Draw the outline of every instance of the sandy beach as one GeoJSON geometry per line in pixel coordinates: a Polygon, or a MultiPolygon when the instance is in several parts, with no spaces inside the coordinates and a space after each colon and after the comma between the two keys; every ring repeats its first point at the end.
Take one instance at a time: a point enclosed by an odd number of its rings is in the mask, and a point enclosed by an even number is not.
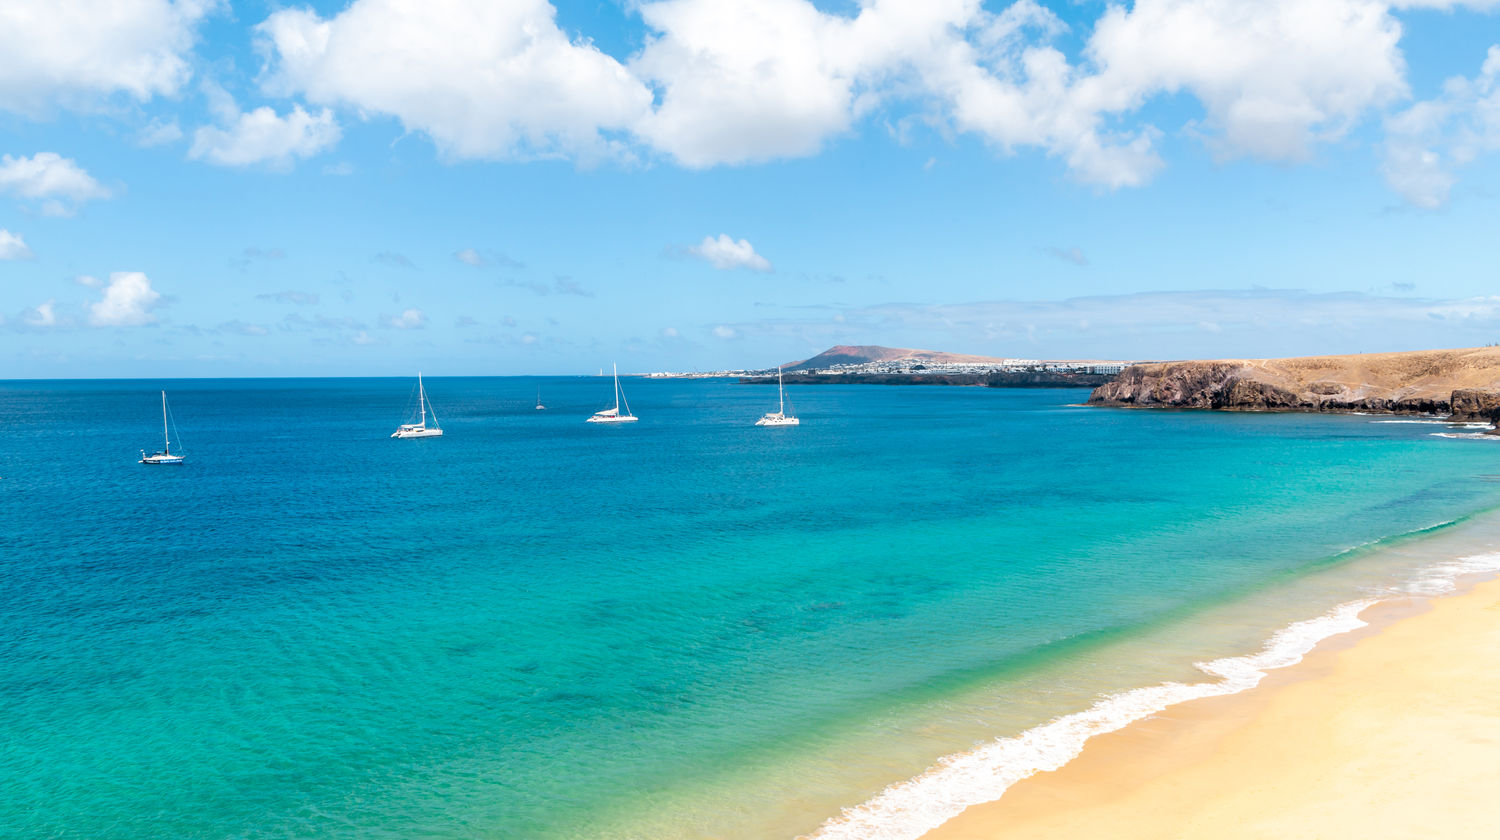
{"type": "Polygon", "coordinates": [[[973,807],[925,836],[926,840],[995,840],[999,838],[1463,838],[1500,837],[1500,644],[1500,581],[1491,579],[1452,596],[1381,603],[1364,611],[1369,627],[1327,641],[1297,665],[1271,673],[1259,688],[1237,695],[1188,702],[1090,742],[1079,757],[1058,771],[1038,774],[1015,785],[998,801],[973,807]]]}

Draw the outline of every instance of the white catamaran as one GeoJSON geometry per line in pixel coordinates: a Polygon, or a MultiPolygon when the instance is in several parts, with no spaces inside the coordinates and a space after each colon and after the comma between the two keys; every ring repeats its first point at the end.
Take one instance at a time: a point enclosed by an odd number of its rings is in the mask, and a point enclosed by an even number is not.
{"type": "Polygon", "coordinates": [[[172,453],[170,447],[170,437],[168,431],[168,411],[165,391],[161,391],[162,400],[164,447],[162,451],[148,455],[142,449],[140,463],[153,465],[172,464],[182,464],[186,457],[180,451],[176,454],[172,453]]]}
{"type": "Polygon", "coordinates": [[[777,412],[765,413],[754,425],[771,427],[792,426],[800,425],[800,419],[794,416],[788,416],[786,412],[784,389],[782,382],[782,367],[778,365],[778,385],[779,407],[777,412]]]}
{"type": "Polygon", "coordinates": [[[627,401],[623,401],[623,396],[619,385],[617,365],[614,365],[614,383],[615,403],[613,407],[595,413],[585,421],[591,423],[621,423],[636,422],[638,418],[631,414],[627,401]],[[621,412],[622,400],[624,407],[624,413],[621,412]]]}
{"type": "Polygon", "coordinates": [[[439,426],[435,411],[431,411],[432,417],[432,427],[427,426],[427,419],[431,406],[430,402],[425,396],[425,391],[419,372],[418,383],[418,391],[420,415],[419,422],[412,424],[402,424],[390,437],[395,438],[414,438],[442,436],[443,431],[439,426]]]}

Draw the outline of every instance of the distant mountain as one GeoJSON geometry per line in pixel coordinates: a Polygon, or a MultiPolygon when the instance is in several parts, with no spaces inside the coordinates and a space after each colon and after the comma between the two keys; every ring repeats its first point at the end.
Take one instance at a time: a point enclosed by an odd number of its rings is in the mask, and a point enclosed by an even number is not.
{"type": "Polygon", "coordinates": [[[877,346],[861,346],[837,345],[807,360],[787,364],[784,369],[789,372],[825,368],[837,365],[850,365],[907,360],[928,364],[1000,364],[1005,360],[991,357],[957,354],[926,350],[877,346]]]}

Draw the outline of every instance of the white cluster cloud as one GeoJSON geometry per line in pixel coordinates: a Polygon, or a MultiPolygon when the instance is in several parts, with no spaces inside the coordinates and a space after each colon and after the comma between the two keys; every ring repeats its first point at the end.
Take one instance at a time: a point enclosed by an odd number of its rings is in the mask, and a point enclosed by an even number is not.
{"type": "Polygon", "coordinates": [[[643,4],[639,13],[657,34],[631,63],[631,70],[660,90],[660,106],[642,116],[633,129],[649,143],[690,168],[816,153],[828,136],[847,130],[854,117],[855,85],[865,64],[849,19],[821,12],[805,0],[762,0],[746,3],[704,2],[700,0],[672,0],[643,4]]]}
{"type": "Polygon", "coordinates": [[[137,101],[177,93],[192,75],[189,56],[198,22],[217,4],[216,0],[47,0],[43,2],[9,2],[0,4],[0,109],[30,114],[42,113],[59,104],[77,107],[93,107],[99,99],[120,93],[137,101]]]}
{"type": "Polygon", "coordinates": [[[0,260],[22,260],[34,258],[34,254],[25,242],[21,235],[13,233],[0,227],[0,260]]]}
{"type": "Polygon", "coordinates": [[[318,102],[396,116],[409,128],[426,132],[451,156],[496,158],[564,154],[586,157],[623,149],[620,139],[630,137],[690,168],[813,154],[881,103],[913,98],[943,127],[979,135],[1005,153],[1031,147],[1063,159],[1078,179],[1112,188],[1145,183],[1162,165],[1152,145],[1161,130],[1148,124],[1123,129],[1117,123],[1156,96],[1188,92],[1203,104],[1206,116],[1193,127],[1222,156],[1249,155],[1272,160],[1304,160],[1319,143],[1336,139],[1370,110],[1405,94],[1399,24],[1379,0],[1139,0],[1132,7],[1110,6],[1095,25],[1076,64],[1049,43],[1066,26],[1035,0],[1019,0],[993,14],[978,0],[865,0],[854,16],[821,11],[809,0],[657,0],[636,6],[650,33],[644,47],[623,64],[561,31],[546,0],[458,0],[436,9],[399,0],[358,0],[329,20],[307,10],[279,10],[260,26],[271,56],[273,88],[318,102]]]}
{"type": "Polygon", "coordinates": [[[46,215],[69,215],[84,201],[107,198],[112,194],[73,160],[51,152],[41,152],[29,157],[14,157],[8,154],[0,156],[0,192],[9,193],[24,199],[41,200],[41,211],[46,215]]]}
{"type": "MultiPolygon", "coordinates": [[[[582,162],[656,155],[693,169],[815,154],[878,110],[888,108],[898,137],[916,126],[979,137],[1001,154],[1036,151],[1061,160],[1076,180],[1110,189],[1145,184],[1162,169],[1158,138],[1172,132],[1199,137],[1217,157],[1300,162],[1408,96],[1398,11],[1413,9],[1500,11],[1500,0],[1146,0],[1107,5],[1067,53],[1054,44],[1068,26],[1037,0],[867,0],[850,10],[824,11],[811,0],[637,0],[629,5],[647,30],[639,50],[617,58],[561,28],[549,0],[355,0],[329,17],[310,8],[279,8],[255,28],[265,59],[262,92],[306,100],[282,111],[265,105],[243,113],[231,103],[211,102],[218,120],[195,130],[189,156],[232,167],[264,163],[280,169],[332,147],[342,135],[334,109],[396,118],[409,131],[427,134],[446,158],[523,160],[561,156],[582,162]],[[1185,125],[1156,124],[1141,115],[1150,104],[1178,95],[1200,104],[1202,114],[1185,125]]],[[[0,6],[0,108],[28,112],[119,94],[139,101],[180,92],[191,75],[189,56],[198,25],[219,0],[58,0],[0,6]]],[[[1462,136],[1480,130],[1492,78],[1485,70],[1463,89],[1411,107],[1388,121],[1387,176],[1401,193],[1424,207],[1440,204],[1464,155],[1491,150],[1462,136]]],[[[173,143],[182,133],[176,122],[157,120],[139,131],[140,144],[173,143]]]]}
{"type": "Polygon", "coordinates": [[[89,306],[89,324],[96,326],[137,326],[153,323],[156,319],[151,310],[161,302],[162,295],[152,288],[146,275],[141,272],[113,272],[104,288],[103,298],[89,306]]]}
{"type": "Polygon", "coordinates": [[[716,237],[707,235],[699,244],[688,249],[689,253],[706,260],[717,269],[726,270],[745,268],[757,271],[772,271],[772,264],[757,252],[747,239],[735,240],[726,234],[721,233],[716,237]]]}
{"type": "Polygon", "coordinates": [[[1262,0],[1253,4],[1236,0],[1140,0],[1130,9],[1112,5],[1096,25],[1085,51],[1098,71],[1079,82],[1080,94],[1107,112],[1134,109],[1152,94],[1190,91],[1204,106],[1211,143],[1224,155],[1247,154],[1273,160],[1300,160],[1309,156],[1315,143],[1340,137],[1353,121],[1373,107],[1389,103],[1406,93],[1404,60],[1398,48],[1402,29],[1383,2],[1372,0],[1262,0]]]}
{"type": "Polygon", "coordinates": [[[1464,7],[1480,11],[1487,11],[1500,10],[1500,0],[1393,0],[1390,5],[1396,8],[1411,9],[1427,8],[1448,11],[1464,7]]]}
{"type": "Polygon", "coordinates": [[[222,106],[225,126],[204,126],[196,130],[189,157],[227,166],[246,166],[263,163],[275,169],[289,169],[295,159],[311,157],[336,144],[342,135],[331,109],[325,108],[314,114],[297,105],[284,116],[278,115],[272,107],[263,106],[242,114],[231,104],[222,106]]]}
{"type": "Polygon", "coordinates": [[[427,133],[447,155],[468,158],[522,159],[563,154],[586,158],[607,154],[611,144],[604,133],[629,127],[650,108],[651,92],[616,61],[586,42],[571,40],[556,26],[554,6],[544,0],[464,0],[434,4],[395,0],[356,0],[338,14],[326,20],[307,8],[275,11],[258,29],[275,55],[272,89],[301,94],[314,103],[353,107],[363,112],[396,116],[408,129],[427,133]]]}
{"type": "Polygon", "coordinates": [[[1500,151],[1500,45],[1490,47],[1478,75],[1472,79],[1457,77],[1447,80],[1439,97],[1415,103],[1386,120],[1387,137],[1382,170],[1391,186],[1408,201],[1420,207],[1434,209],[1444,205],[1455,180],[1453,170],[1471,162],[1482,154],[1500,151]]]}

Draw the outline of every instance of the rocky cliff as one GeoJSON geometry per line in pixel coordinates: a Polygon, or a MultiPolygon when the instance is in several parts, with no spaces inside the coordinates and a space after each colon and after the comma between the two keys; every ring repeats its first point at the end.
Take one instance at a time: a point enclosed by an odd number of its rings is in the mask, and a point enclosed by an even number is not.
{"type": "Polygon", "coordinates": [[[1237,410],[1359,411],[1454,415],[1454,419],[1500,421],[1500,346],[1471,349],[1279,359],[1188,361],[1142,364],[1129,367],[1113,381],[1094,390],[1089,402],[1096,405],[1174,407],[1237,410]]]}

